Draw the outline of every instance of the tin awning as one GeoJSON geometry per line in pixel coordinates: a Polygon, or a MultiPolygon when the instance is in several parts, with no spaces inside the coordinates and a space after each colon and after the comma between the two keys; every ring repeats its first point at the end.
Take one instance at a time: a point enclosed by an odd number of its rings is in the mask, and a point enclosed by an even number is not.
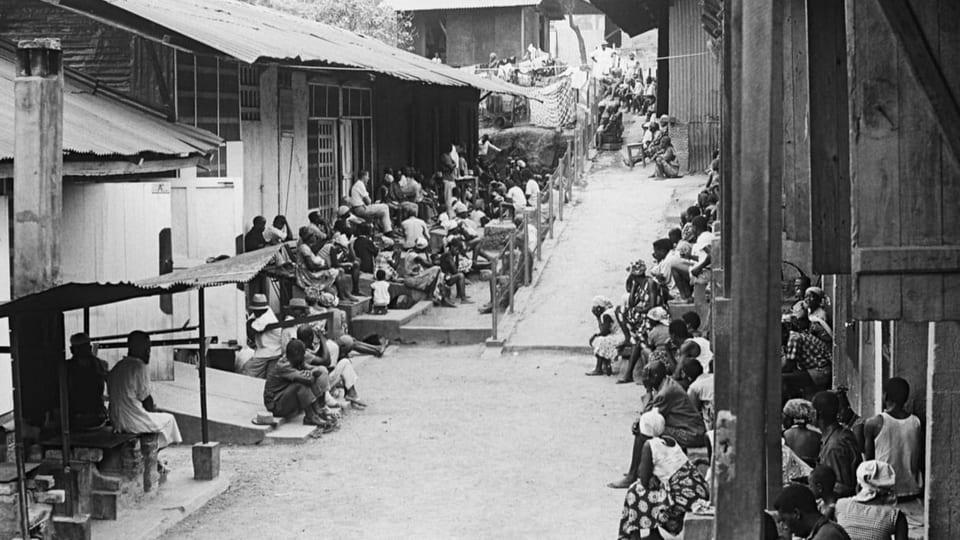
{"type": "Polygon", "coordinates": [[[255,277],[279,255],[284,245],[275,245],[221,260],[134,282],[102,283],[68,283],[10,301],[0,306],[0,319],[20,313],[37,312],[63,312],[109,304],[132,299],[181,292],[188,290],[229,284],[246,283],[255,277]]]}

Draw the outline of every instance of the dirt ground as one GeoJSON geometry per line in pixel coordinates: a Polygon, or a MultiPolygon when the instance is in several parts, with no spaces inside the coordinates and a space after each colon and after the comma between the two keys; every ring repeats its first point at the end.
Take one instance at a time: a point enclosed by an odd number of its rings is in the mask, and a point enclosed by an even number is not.
{"type": "MultiPolygon", "coordinates": [[[[170,531],[164,538],[191,540],[237,538],[412,538],[430,539],[611,538],[615,536],[625,491],[604,487],[627,469],[631,440],[629,429],[638,407],[640,387],[614,384],[613,378],[582,376],[593,365],[589,355],[566,352],[529,352],[497,356],[483,355],[484,347],[400,346],[381,359],[369,359],[360,367],[360,391],[371,406],[365,411],[348,411],[341,431],[300,445],[224,448],[222,466],[234,473],[229,491],[170,531]]],[[[649,170],[625,169],[615,156],[601,156],[559,245],[562,251],[549,261],[522,323],[525,334],[583,345],[593,329],[588,302],[597,293],[619,298],[625,265],[639,256],[649,258],[651,241],[666,231],[664,213],[689,202],[676,194],[692,192],[696,179],[659,182],[647,178],[649,170]]],[[[189,448],[167,450],[171,466],[189,467],[189,448]]]]}

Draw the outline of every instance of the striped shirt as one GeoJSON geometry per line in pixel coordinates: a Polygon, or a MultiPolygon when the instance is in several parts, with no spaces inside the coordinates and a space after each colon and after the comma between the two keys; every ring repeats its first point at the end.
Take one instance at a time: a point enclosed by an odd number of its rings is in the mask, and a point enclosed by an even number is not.
{"type": "Polygon", "coordinates": [[[811,334],[791,330],[786,350],[786,361],[795,363],[799,370],[824,369],[831,367],[832,361],[832,354],[830,345],[811,334]]]}

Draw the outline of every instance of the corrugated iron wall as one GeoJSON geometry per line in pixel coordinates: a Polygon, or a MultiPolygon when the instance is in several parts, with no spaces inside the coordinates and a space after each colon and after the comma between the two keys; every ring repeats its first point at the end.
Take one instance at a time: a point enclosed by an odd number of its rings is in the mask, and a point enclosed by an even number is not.
{"type": "Polygon", "coordinates": [[[708,36],[701,26],[701,4],[699,0],[673,0],[669,14],[669,114],[677,119],[679,124],[676,129],[687,133],[687,148],[678,148],[683,169],[689,171],[703,171],[709,166],[710,156],[719,139],[720,99],[721,84],[719,58],[708,48],[708,36]]]}

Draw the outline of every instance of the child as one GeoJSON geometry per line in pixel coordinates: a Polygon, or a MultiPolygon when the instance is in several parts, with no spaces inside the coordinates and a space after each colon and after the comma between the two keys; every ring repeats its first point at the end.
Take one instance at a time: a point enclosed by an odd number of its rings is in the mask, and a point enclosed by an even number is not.
{"type": "Polygon", "coordinates": [[[389,290],[390,284],[386,279],[386,272],[382,269],[378,269],[375,275],[376,281],[371,284],[371,288],[373,295],[373,314],[379,315],[387,313],[391,298],[389,290]]]}
{"type": "Polygon", "coordinates": [[[836,479],[835,473],[830,467],[823,465],[818,465],[810,474],[808,480],[809,486],[817,499],[818,509],[827,519],[834,520],[835,508],[838,497],[834,491],[836,479]]]}

